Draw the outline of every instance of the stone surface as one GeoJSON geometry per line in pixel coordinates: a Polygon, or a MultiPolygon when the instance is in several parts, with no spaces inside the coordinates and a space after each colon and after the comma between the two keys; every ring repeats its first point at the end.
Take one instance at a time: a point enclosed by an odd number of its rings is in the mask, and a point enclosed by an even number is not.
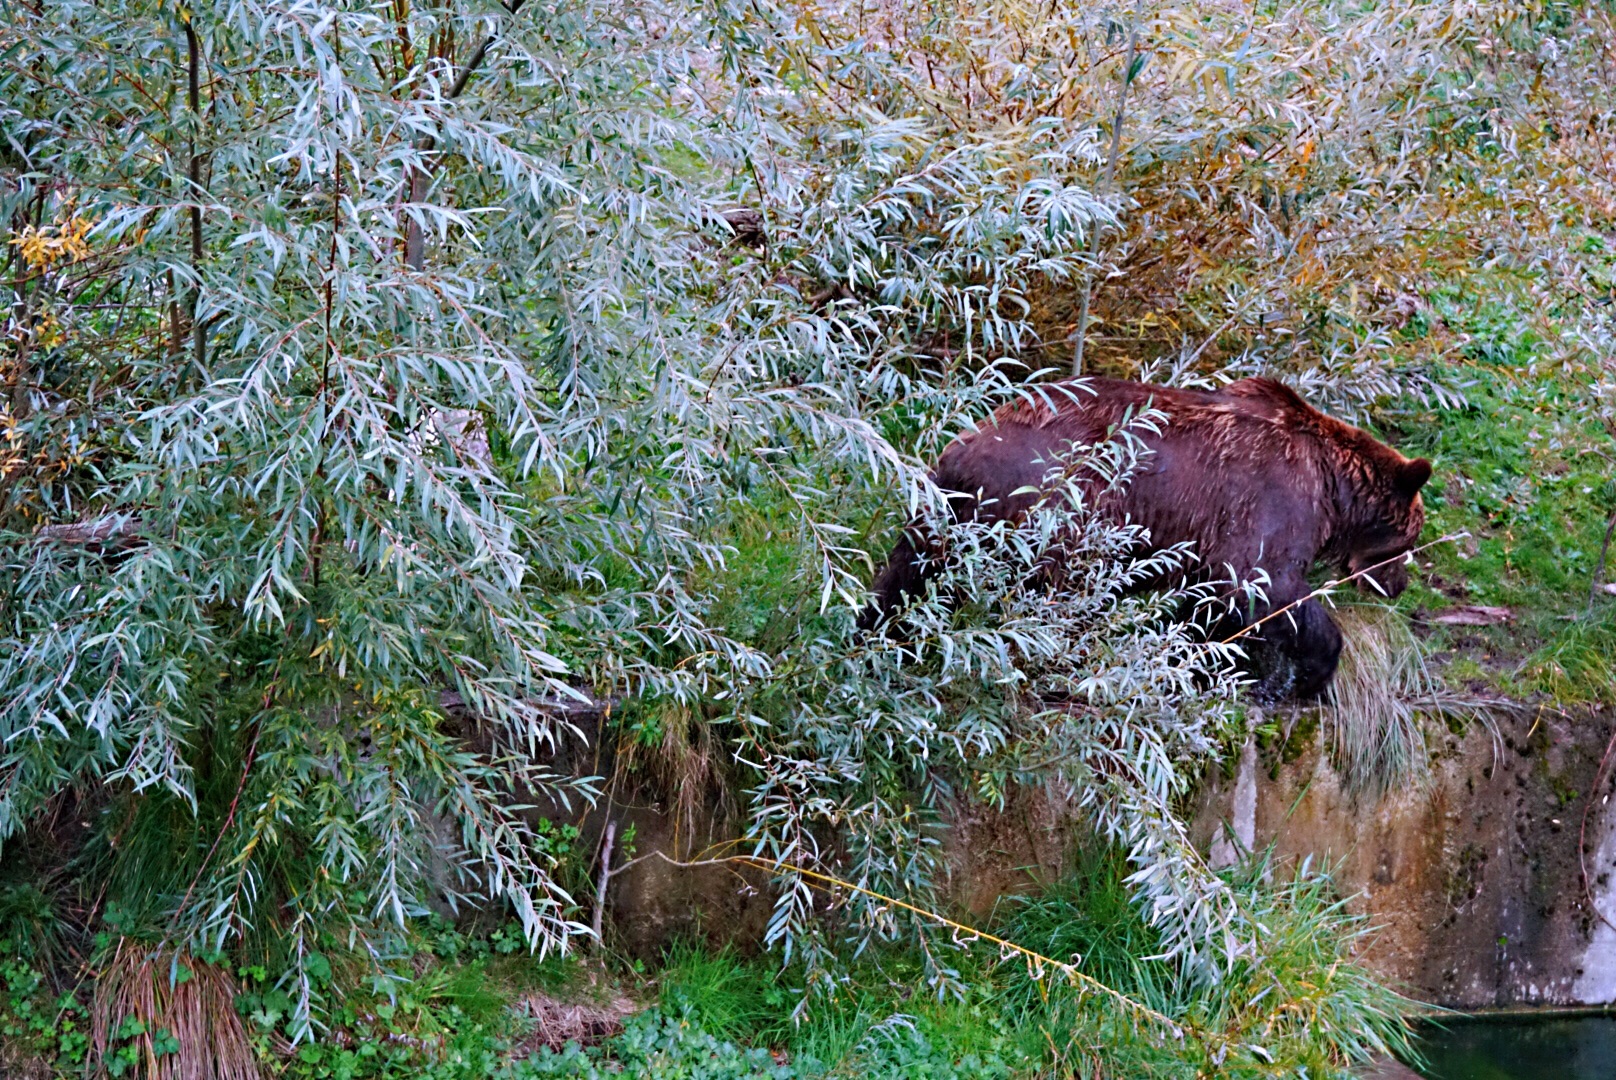
{"type": "Polygon", "coordinates": [[[1361,1080],[1423,1080],[1418,1073],[1394,1059],[1387,1058],[1376,1062],[1357,1073],[1361,1080]]]}
{"type": "Polygon", "coordinates": [[[1243,854],[1253,851],[1256,835],[1257,784],[1257,749],[1255,737],[1249,733],[1236,766],[1235,783],[1231,800],[1230,819],[1214,832],[1208,857],[1209,865],[1215,869],[1222,869],[1235,864],[1243,854]]]}
{"type": "MultiPolygon", "coordinates": [[[[1586,856],[1592,891],[1616,922],[1616,813],[1609,805],[1611,778],[1593,792],[1599,762],[1616,722],[1612,710],[1592,708],[1575,713],[1523,705],[1497,717],[1498,741],[1477,723],[1463,737],[1438,734],[1428,781],[1377,797],[1351,794],[1331,765],[1321,738],[1287,763],[1266,752],[1258,770],[1257,845],[1273,844],[1281,866],[1305,859],[1333,868],[1343,891],[1379,927],[1363,957],[1370,966],[1424,1000],[1456,1008],[1606,1003],[1616,997],[1616,932],[1594,916],[1583,891],[1578,848],[1584,810],[1588,810],[1586,856]]],[[[1222,824],[1237,816],[1238,782],[1216,774],[1202,787],[1192,835],[1208,847],[1222,824]]]]}

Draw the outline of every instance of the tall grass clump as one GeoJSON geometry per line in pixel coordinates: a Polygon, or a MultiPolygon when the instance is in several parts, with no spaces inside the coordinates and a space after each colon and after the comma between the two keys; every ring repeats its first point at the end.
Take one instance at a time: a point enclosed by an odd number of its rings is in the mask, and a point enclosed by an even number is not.
{"type": "Polygon", "coordinates": [[[237,987],[228,970],[199,961],[183,952],[153,948],[126,938],[113,949],[103,969],[96,976],[90,1015],[90,1037],[98,1065],[115,1076],[128,1072],[149,1080],[260,1080],[259,1063],[235,1004],[237,987]]]}
{"type": "Polygon", "coordinates": [[[1326,713],[1336,765],[1351,789],[1399,790],[1421,777],[1427,761],[1427,746],[1418,710],[1419,703],[1434,697],[1439,687],[1425,663],[1423,654],[1405,619],[1389,608],[1356,606],[1337,610],[1337,618],[1344,639],[1340,665],[1327,695],[1326,713]]]}
{"type": "Polygon", "coordinates": [[[1416,637],[1406,616],[1385,605],[1357,604],[1337,608],[1336,617],[1344,638],[1340,666],[1326,696],[1323,718],[1330,737],[1333,760],[1351,792],[1378,795],[1425,782],[1430,756],[1424,726],[1427,718],[1454,718],[1480,723],[1497,738],[1489,701],[1457,693],[1447,688],[1427,663],[1427,647],[1416,637]]]}
{"type": "Polygon", "coordinates": [[[1554,700],[1567,703],[1609,701],[1616,686],[1616,625],[1616,617],[1608,609],[1576,622],[1554,641],[1547,644],[1525,660],[1523,665],[1530,684],[1552,696],[1554,700]]]}
{"type": "Polygon", "coordinates": [[[1078,965],[1179,1026],[1142,1024],[1102,998],[1072,992],[1056,977],[1039,986],[1012,980],[1004,997],[1015,1015],[1047,1032],[1052,1064],[1071,1070],[1099,1069],[1106,1075],[1196,1076],[1345,1075],[1349,1069],[1384,1055],[1410,1056],[1411,1042],[1405,1019],[1413,1004],[1386,987],[1355,958],[1373,931],[1365,918],[1350,913],[1327,876],[1310,865],[1276,866],[1270,852],[1258,853],[1227,873],[1229,885],[1260,930],[1254,946],[1215,984],[1198,982],[1179,963],[1159,956],[1156,934],[1129,903],[1121,884],[1124,867],[1115,852],[1090,852],[1075,873],[1049,892],[1019,901],[1004,931],[1021,944],[1078,965]]]}

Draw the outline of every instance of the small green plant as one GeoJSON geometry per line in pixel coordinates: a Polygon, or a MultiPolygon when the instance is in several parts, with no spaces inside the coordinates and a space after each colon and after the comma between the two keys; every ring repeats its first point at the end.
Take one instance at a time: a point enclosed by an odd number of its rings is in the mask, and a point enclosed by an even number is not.
{"type": "Polygon", "coordinates": [[[766,1049],[742,1047],[706,1032],[688,1017],[653,1009],[630,1020],[623,1033],[602,1047],[586,1049],[571,1045],[559,1052],[544,1050],[502,1072],[501,1080],[615,1080],[620,1077],[634,1077],[638,1080],[802,1080],[824,1074],[815,1068],[779,1061],[766,1049]]]}
{"type": "Polygon", "coordinates": [[[73,992],[54,994],[42,970],[27,960],[12,938],[0,938],[0,1045],[0,1075],[4,1075],[9,1064],[23,1075],[44,1068],[62,1076],[82,1072],[90,1048],[87,1028],[88,1009],[73,992]]]}
{"type": "Polygon", "coordinates": [[[571,823],[556,823],[547,818],[540,818],[535,826],[535,847],[542,854],[551,860],[554,865],[561,865],[576,857],[575,844],[580,835],[580,830],[571,823]]]}
{"type": "MultiPolygon", "coordinates": [[[[593,992],[576,957],[533,957],[519,924],[509,920],[489,930],[474,917],[459,925],[435,913],[411,921],[409,934],[392,943],[391,977],[377,977],[331,1002],[324,1030],[299,1039],[292,969],[277,976],[268,964],[241,965],[234,971],[241,989],[234,1001],[264,1072],[289,1080],[480,1080],[505,1073],[526,1053],[520,1046],[534,1024],[521,1005],[531,995],[583,998],[593,992]]],[[[340,981],[359,961],[335,947],[313,964],[328,982],[340,981]]]]}
{"type": "Polygon", "coordinates": [[[113,1048],[101,1058],[101,1067],[107,1075],[115,1079],[138,1074],[141,1064],[149,1060],[155,1068],[161,1068],[157,1060],[177,1053],[181,1050],[181,1042],[167,1029],[160,1028],[149,1033],[150,1037],[143,1040],[148,1034],[147,1026],[137,1018],[129,1017],[122,1022],[115,1033],[113,1048]]]}

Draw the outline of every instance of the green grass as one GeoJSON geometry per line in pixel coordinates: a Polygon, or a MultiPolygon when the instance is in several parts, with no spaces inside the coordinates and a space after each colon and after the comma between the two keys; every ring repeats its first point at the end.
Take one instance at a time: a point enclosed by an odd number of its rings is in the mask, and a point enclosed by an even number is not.
{"type": "MultiPolygon", "coordinates": [[[[1084,856],[1064,879],[1045,892],[1008,901],[992,929],[1018,944],[1069,963],[1191,1032],[1186,1038],[1105,996],[1083,991],[1058,978],[1036,981],[1020,958],[1002,959],[985,944],[958,951],[934,942],[959,977],[955,993],[930,990],[918,951],[891,948],[850,961],[835,996],[812,1000],[797,1019],[799,974],[767,957],[746,960],[729,945],[713,951],[687,942],[671,948],[655,982],[661,1013],[733,1047],[765,1048],[796,1077],[1023,1077],[1059,1075],[1194,1077],[1210,1069],[1222,1076],[1345,1075],[1346,1052],[1365,1054],[1381,1041],[1401,1047],[1404,1003],[1347,959],[1363,925],[1346,914],[1324,878],[1310,873],[1288,882],[1260,858],[1230,878],[1246,910],[1266,927],[1257,951],[1214,985],[1170,962],[1152,958],[1161,941],[1128,898],[1126,860],[1112,850],[1084,856]]],[[[615,1044],[590,1058],[603,1064],[614,1055],[627,1072],[634,1072],[634,1049],[615,1044]]]]}
{"type": "Polygon", "coordinates": [[[694,941],[681,940],[669,948],[657,978],[661,1001],[671,1012],[686,1012],[713,1035],[726,1040],[750,1039],[766,1046],[788,1036],[790,1024],[782,1019],[790,996],[783,987],[777,965],[743,959],[735,947],[729,943],[714,951],[694,941]]]}
{"type": "Polygon", "coordinates": [[[947,957],[969,986],[963,995],[937,995],[927,988],[924,967],[918,954],[892,948],[850,965],[836,995],[814,1001],[800,1018],[793,1015],[799,1001],[800,972],[781,970],[776,957],[742,958],[731,945],[712,950],[688,941],[671,946],[655,981],[661,1008],[726,1041],[771,1048],[796,1064],[802,1075],[867,1076],[947,1076],[962,1062],[973,1063],[958,1075],[1011,1076],[1035,1064],[1040,1052],[1037,1038],[1013,1028],[1001,1007],[991,958],[964,953],[947,957]]]}
{"type": "Polygon", "coordinates": [[[1613,685],[1610,657],[1616,644],[1616,602],[1601,596],[1591,617],[1586,612],[1590,586],[1606,522],[1616,504],[1616,442],[1604,431],[1591,405],[1593,373],[1546,362],[1542,314],[1527,315],[1520,303],[1455,289],[1432,298],[1447,327],[1462,339],[1464,361],[1449,368],[1449,380],[1462,385],[1470,407],[1396,417],[1396,441],[1403,452],[1432,457],[1437,470],[1425,493],[1429,538],[1464,531],[1471,539],[1432,549],[1421,561],[1430,564],[1398,606],[1436,613],[1462,605],[1506,606],[1516,615],[1512,623],[1480,628],[1435,628],[1430,644],[1446,654],[1450,677],[1486,682],[1496,691],[1519,696],[1541,693],[1564,702],[1609,700],[1613,685]]]}

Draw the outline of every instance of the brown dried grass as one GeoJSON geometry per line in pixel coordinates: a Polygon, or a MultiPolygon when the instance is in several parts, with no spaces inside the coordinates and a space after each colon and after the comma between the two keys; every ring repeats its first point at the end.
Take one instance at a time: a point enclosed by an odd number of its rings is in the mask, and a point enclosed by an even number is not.
{"type": "Polygon", "coordinates": [[[532,1018],[535,1023],[533,1033],[522,1042],[522,1048],[532,1051],[542,1047],[558,1050],[570,1041],[590,1046],[611,1037],[622,1031],[624,1020],[637,1010],[633,1003],[622,997],[614,997],[598,1002],[563,1002],[546,994],[535,992],[524,997],[518,1004],[519,1011],[532,1018]]]}
{"type": "Polygon", "coordinates": [[[1420,786],[1428,776],[1429,751],[1422,717],[1430,716],[1482,723],[1496,736],[1492,701],[1454,694],[1427,665],[1423,648],[1402,613],[1379,605],[1348,605],[1334,613],[1344,641],[1340,665],[1327,695],[1324,719],[1331,736],[1334,761],[1351,792],[1376,796],[1420,786]]]}
{"type": "Polygon", "coordinates": [[[91,1010],[91,1065],[96,1075],[107,1075],[107,1062],[119,1048],[119,1032],[130,1018],[140,1021],[145,1030],[132,1038],[138,1053],[134,1075],[139,1080],[260,1080],[258,1062],[234,1004],[237,988],[228,970],[198,961],[183,950],[161,949],[124,938],[95,981],[91,1010]],[[156,1042],[159,1032],[171,1034],[180,1046],[177,1052],[158,1054],[156,1042]]]}

